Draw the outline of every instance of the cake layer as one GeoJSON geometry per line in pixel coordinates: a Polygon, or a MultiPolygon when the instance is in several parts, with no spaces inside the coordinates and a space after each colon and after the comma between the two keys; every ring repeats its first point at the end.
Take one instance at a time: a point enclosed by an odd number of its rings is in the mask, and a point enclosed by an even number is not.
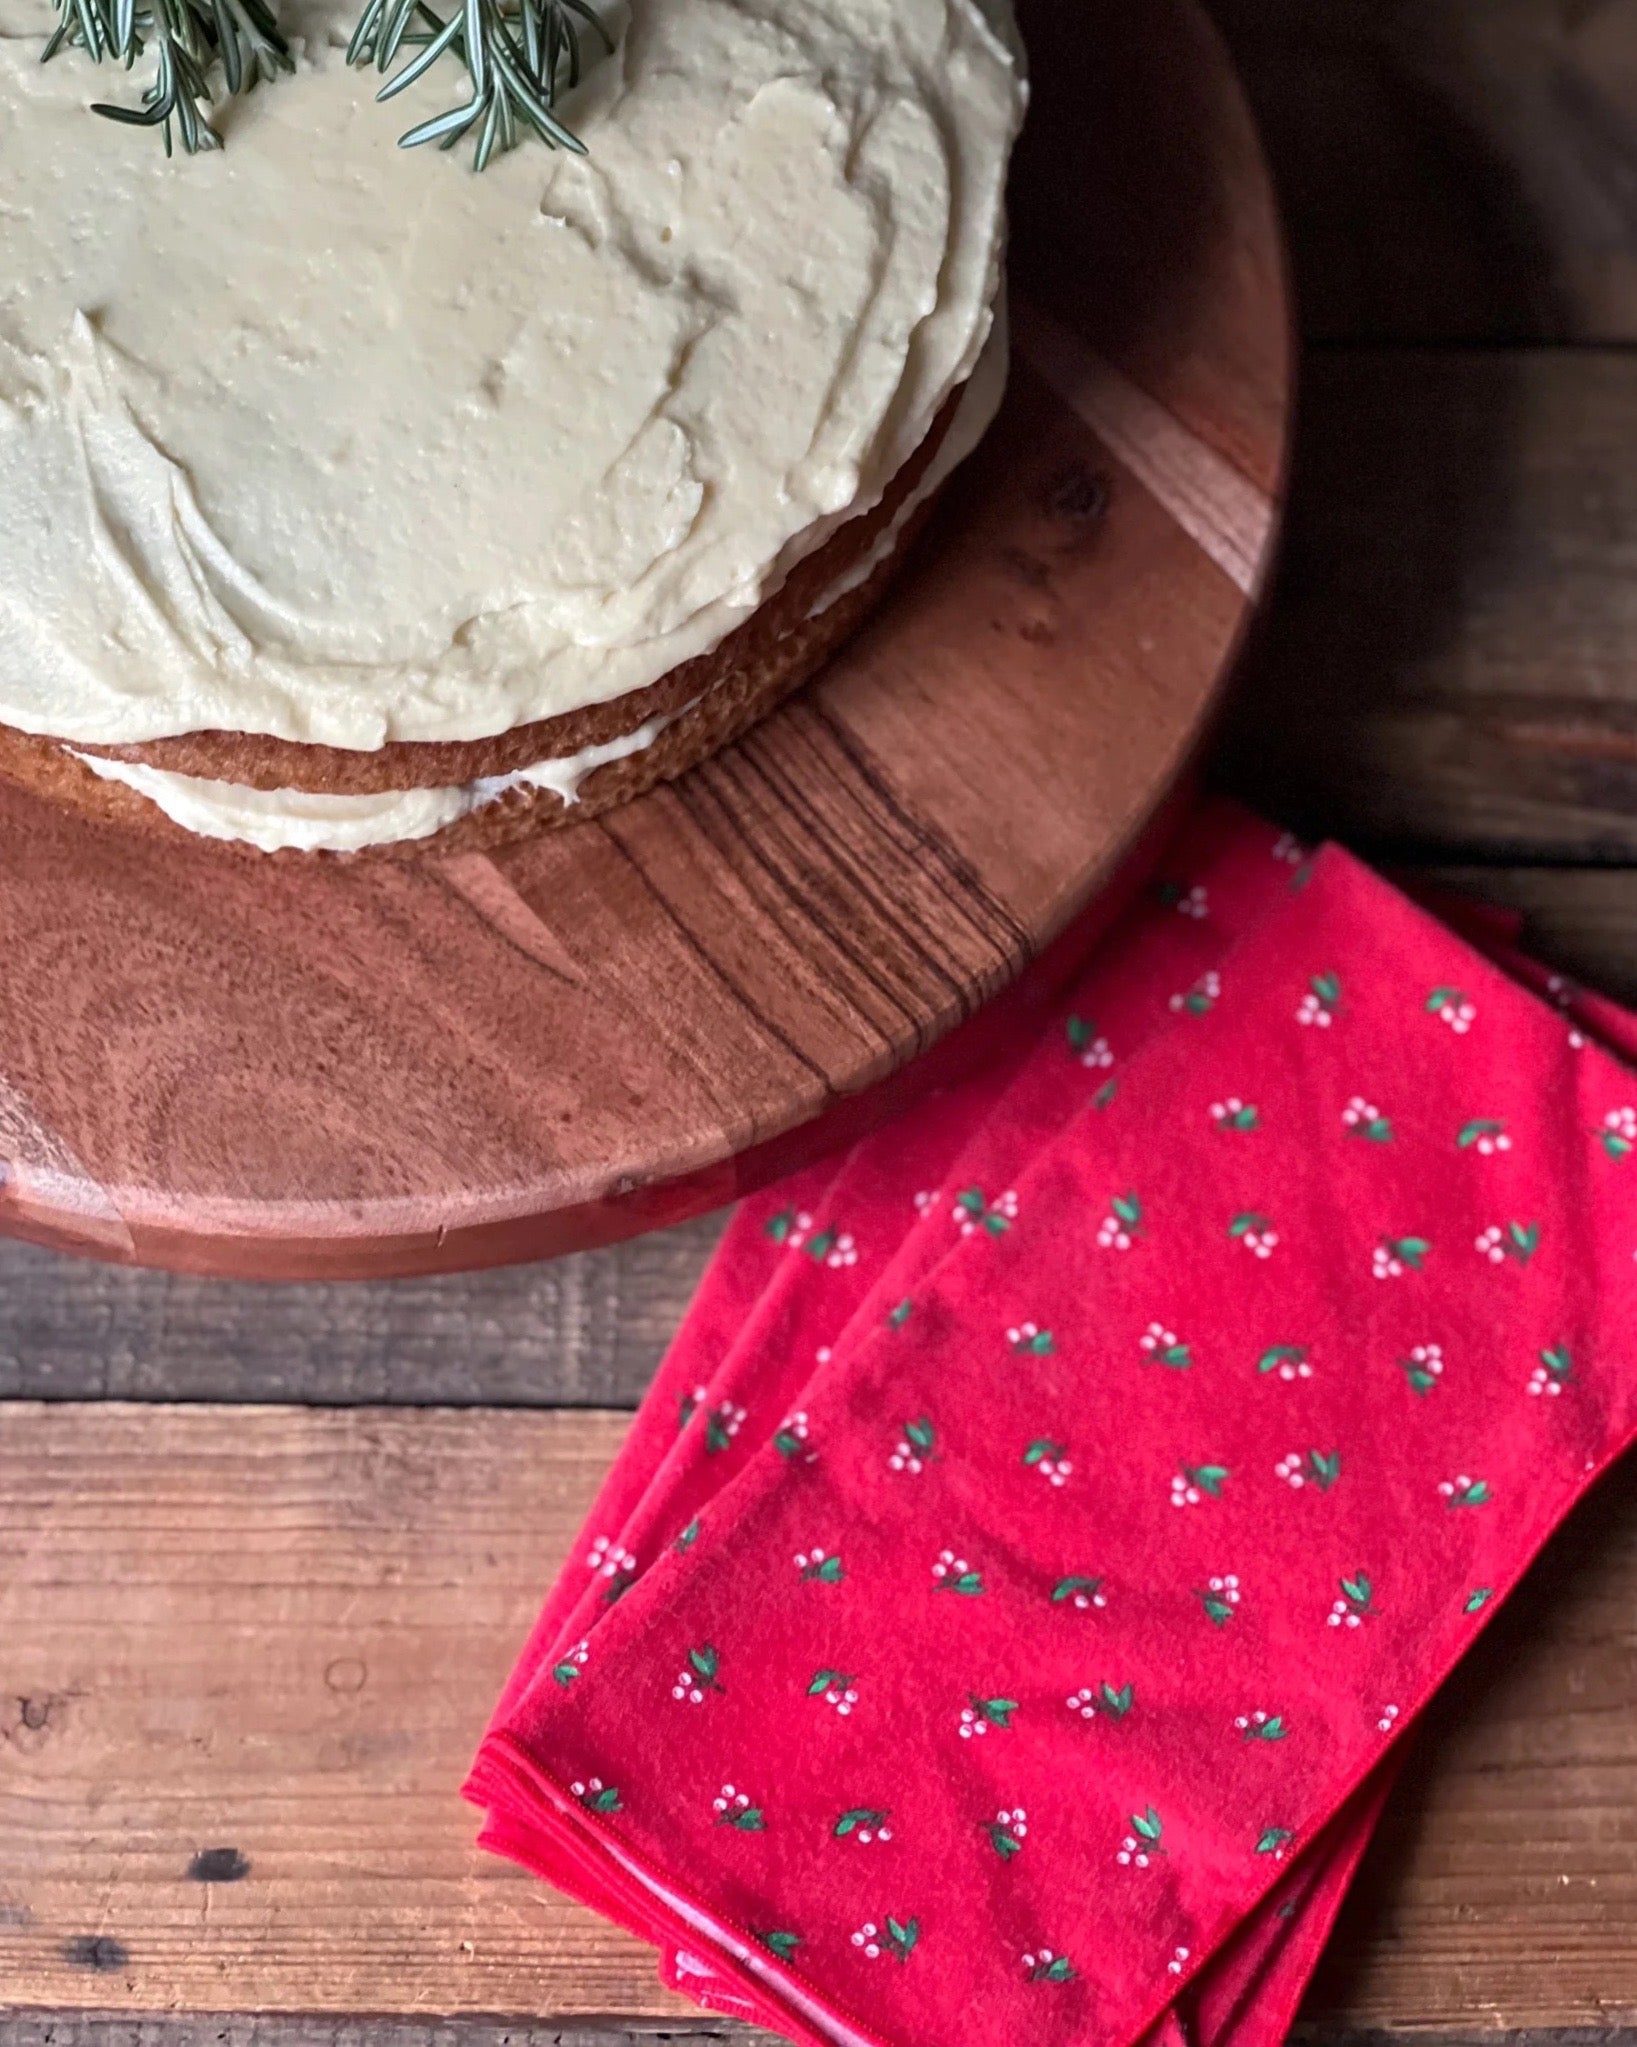
{"type": "Polygon", "coordinates": [[[362,753],[393,743],[475,741],[630,697],[719,645],[843,524],[878,504],[982,349],[1001,256],[1004,171],[1024,92],[1000,0],[737,0],[636,0],[613,58],[596,66],[567,108],[589,157],[524,146],[474,176],[459,156],[397,149],[396,134],[465,90],[458,68],[441,65],[390,108],[343,58],[353,9],[307,0],[281,10],[299,49],[297,74],[222,108],[223,153],[167,163],[152,134],[88,120],[85,101],[131,94],[133,83],[70,52],[39,66],[44,0],[0,0],[0,659],[0,722],[83,746],[125,745],[194,732],[244,733],[362,753]]]}

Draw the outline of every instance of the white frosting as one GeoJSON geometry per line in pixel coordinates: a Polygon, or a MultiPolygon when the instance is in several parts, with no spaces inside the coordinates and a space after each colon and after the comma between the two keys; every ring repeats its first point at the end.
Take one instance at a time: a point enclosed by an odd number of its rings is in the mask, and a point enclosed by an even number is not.
{"type": "Polygon", "coordinates": [[[285,21],[300,43],[297,74],[219,110],[226,151],[167,164],[154,135],[90,119],[88,99],[135,96],[136,82],[71,52],[38,64],[45,0],[0,0],[0,722],[82,743],[114,744],[215,727],[365,750],[392,740],[475,739],[628,693],[719,642],[843,521],[875,503],[984,345],[1002,250],[1004,171],[1025,95],[1003,0],[636,0],[615,57],[596,66],[568,109],[590,157],[522,147],[475,176],[461,154],[398,150],[397,134],[463,90],[452,62],[385,108],[342,56],[353,0],[286,0],[285,21]]]}
{"type": "MultiPolygon", "coordinates": [[[[284,788],[267,791],[84,753],[75,756],[97,775],[127,787],[157,805],[174,823],[203,836],[248,844],[260,850],[355,851],[368,846],[422,839],[521,786],[552,790],[569,806],[578,802],[580,785],[593,769],[645,749],[690,707],[651,719],[620,738],[500,776],[481,778],[469,784],[363,794],[341,794],[284,788]]],[[[909,517],[975,447],[999,406],[1006,375],[1006,328],[1003,300],[992,333],[931,463],[875,545],[825,592],[811,614],[815,616],[863,581],[890,552],[909,517]]]]}
{"type": "Polygon", "coordinates": [[[554,791],[567,806],[577,804],[580,784],[596,768],[645,750],[681,711],[650,719],[626,735],[499,776],[480,778],[470,783],[371,793],[314,792],[288,788],[263,791],[239,784],[154,769],[144,764],[80,753],[75,756],[101,778],[119,783],[154,803],[172,822],[197,835],[247,844],[265,852],[287,849],[347,852],[374,845],[425,838],[520,787],[554,791]]]}

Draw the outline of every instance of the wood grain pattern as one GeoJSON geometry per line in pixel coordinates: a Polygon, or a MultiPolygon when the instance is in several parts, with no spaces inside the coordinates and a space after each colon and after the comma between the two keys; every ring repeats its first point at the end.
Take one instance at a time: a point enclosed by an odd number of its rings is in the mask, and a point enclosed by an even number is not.
{"type": "Polygon", "coordinates": [[[1094,0],[1031,0],[1026,27],[1047,52],[1014,200],[1017,287],[1124,379],[1127,454],[1162,422],[1167,449],[1138,475],[1020,360],[1002,416],[887,606],[809,693],[679,784],[578,829],[455,863],[258,865],[73,820],[19,791],[0,799],[0,1228],[114,1257],[265,1276],[446,1270],[604,1240],[707,1208],[825,1140],[832,1110],[900,1070],[1003,987],[1094,898],[1185,765],[1246,619],[1283,463],[1290,349],[1277,223],[1254,131],[1220,42],[1192,0],[1094,0]],[[1260,535],[1240,533],[1236,580],[1199,543],[1188,493],[1206,471],[1260,510],[1260,535]],[[1121,303],[1119,331],[1081,311],[1105,302],[1111,250],[1126,273],[1174,282],[1121,303]]]}
{"type": "Polygon", "coordinates": [[[1308,361],[1280,573],[1254,658],[1241,678],[1217,758],[1221,777],[1260,808],[1381,852],[1518,861],[1532,856],[1579,862],[1637,860],[1637,507],[1637,356],[1611,351],[1524,353],[1324,351],[1308,361]]]}
{"type": "MultiPolygon", "coordinates": [[[[637,1945],[471,1845],[472,1819],[453,1792],[513,1649],[625,1422],[607,1414],[35,1406],[0,1409],[0,1976],[9,2001],[65,2009],[405,2015],[534,2013],[564,2021],[678,2017],[637,1945]]],[[[1637,1489],[1627,1476],[1588,1503],[1440,1701],[1309,2009],[1330,2026],[1565,2026],[1637,2019],[1637,1489]]]]}

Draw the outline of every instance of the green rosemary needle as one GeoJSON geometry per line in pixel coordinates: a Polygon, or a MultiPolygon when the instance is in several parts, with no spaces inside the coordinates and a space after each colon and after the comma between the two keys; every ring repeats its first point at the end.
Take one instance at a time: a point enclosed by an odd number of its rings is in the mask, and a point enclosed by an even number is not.
{"type": "MultiPolygon", "coordinates": [[[[352,63],[373,63],[386,74],[407,47],[416,52],[376,95],[387,101],[423,76],[448,52],[464,64],[472,88],[468,100],[416,125],[399,138],[405,148],[434,141],[447,150],[471,133],[475,138],[473,165],[479,170],[531,131],[551,146],[585,154],[584,144],[552,111],[559,93],[578,84],[581,70],[581,24],[592,28],[611,53],[613,43],[589,0],[460,0],[447,21],[425,0],[367,0],[347,53],[352,63]]],[[[80,0],[60,0],[66,8],[80,0]]]]}
{"type": "Polygon", "coordinates": [[[209,75],[213,64],[220,62],[228,94],[236,95],[263,79],[294,68],[289,50],[266,0],[139,0],[58,0],[60,20],[42,55],[47,62],[66,45],[80,48],[94,61],[115,60],[130,70],[151,44],[156,54],[156,71],[137,108],[97,102],[91,110],[115,122],[161,129],[167,156],[173,152],[172,122],[187,153],[220,148],[222,140],[202,109],[213,99],[209,75]]]}

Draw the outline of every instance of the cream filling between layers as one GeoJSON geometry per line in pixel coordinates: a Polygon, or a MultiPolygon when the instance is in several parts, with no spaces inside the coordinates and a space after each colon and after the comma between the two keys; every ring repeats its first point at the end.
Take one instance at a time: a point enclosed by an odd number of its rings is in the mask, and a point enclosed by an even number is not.
{"type": "Polygon", "coordinates": [[[1005,0],[633,0],[614,57],[595,65],[567,108],[590,156],[521,147],[476,176],[459,153],[398,150],[397,133],[459,93],[456,69],[442,64],[388,108],[343,53],[357,0],[285,0],[297,74],[219,110],[226,150],[167,163],[152,134],[86,118],[87,99],[133,97],[135,82],[69,52],[40,65],[51,0],[0,0],[0,723],[76,744],[126,744],[202,729],[235,731],[367,751],[391,741],[474,740],[628,694],[719,643],[842,523],[877,504],[985,343],[1004,240],[1003,179],[1025,92],[1005,0]]]}
{"type": "MultiPolygon", "coordinates": [[[[692,706],[650,719],[626,735],[499,776],[411,790],[348,794],[282,788],[269,791],[70,750],[87,768],[153,802],[172,822],[197,835],[245,844],[265,852],[288,849],[339,852],[423,839],[518,788],[549,789],[567,805],[578,803],[580,786],[593,769],[642,752],[692,706]]],[[[1004,392],[1007,363],[1006,322],[1002,297],[988,341],[940,445],[923,476],[870,550],[825,592],[810,614],[815,616],[864,581],[890,555],[911,515],[973,450],[992,421],[1004,392]]]]}

